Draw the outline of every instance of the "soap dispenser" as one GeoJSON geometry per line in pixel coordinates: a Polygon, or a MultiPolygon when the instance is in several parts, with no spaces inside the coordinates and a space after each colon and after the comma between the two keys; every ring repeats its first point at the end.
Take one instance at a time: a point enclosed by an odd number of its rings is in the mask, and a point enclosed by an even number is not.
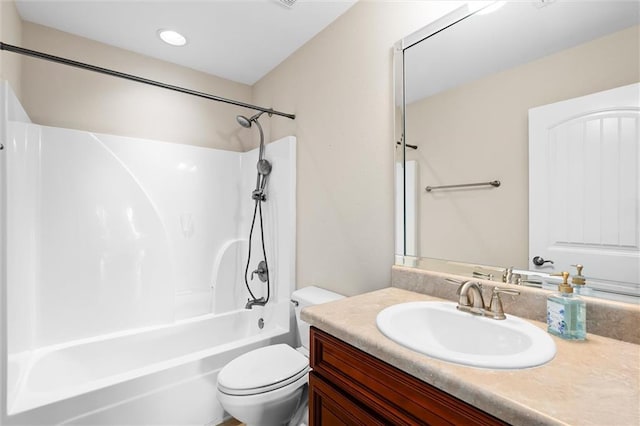
{"type": "Polygon", "coordinates": [[[553,293],[547,297],[547,331],[561,338],[569,340],[586,340],[586,304],[580,297],[573,294],[573,288],[568,283],[568,279],[570,275],[567,271],[561,273],[552,275],[562,276],[563,281],[558,287],[558,293],[553,293]]]}
{"type": "Polygon", "coordinates": [[[593,290],[586,285],[586,278],[582,275],[583,265],[579,264],[572,265],[577,268],[577,274],[572,277],[572,286],[575,294],[580,295],[589,296],[593,296],[593,290]]]}

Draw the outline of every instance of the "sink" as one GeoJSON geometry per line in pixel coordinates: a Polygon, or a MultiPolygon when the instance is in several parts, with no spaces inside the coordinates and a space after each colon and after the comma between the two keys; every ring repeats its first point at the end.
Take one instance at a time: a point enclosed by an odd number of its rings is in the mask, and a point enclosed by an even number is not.
{"type": "Polygon", "coordinates": [[[520,369],[538,366],[547,363],[555,356],[556,348],[554,341],[545,331],[524,320],[510,315],[504,320],[497,320],[458,311],[455,303],[448,302],[424,301],[404,303],[388,307],[379,313],[376,320],[378,329],[388,338],[403,346],[426,355],[446,361],[476,367],[495,369],[520,369]]]}

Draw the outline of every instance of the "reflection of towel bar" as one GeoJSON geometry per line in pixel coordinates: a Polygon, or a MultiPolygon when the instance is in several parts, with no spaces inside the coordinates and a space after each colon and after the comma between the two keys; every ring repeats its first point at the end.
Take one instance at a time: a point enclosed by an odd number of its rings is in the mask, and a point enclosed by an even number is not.
{"type": "Polygon", "coordinates": [[[431,192],[432,190],[439,189],[446,189],[457,188],[468,187],[485,186],[489,186],[498,187],[501,185],[501,181],[495,180],[494,181],[478,183],[464,184],[451,185],[435,186],[428,186],[425,188],[427,192],[431,192]]]}

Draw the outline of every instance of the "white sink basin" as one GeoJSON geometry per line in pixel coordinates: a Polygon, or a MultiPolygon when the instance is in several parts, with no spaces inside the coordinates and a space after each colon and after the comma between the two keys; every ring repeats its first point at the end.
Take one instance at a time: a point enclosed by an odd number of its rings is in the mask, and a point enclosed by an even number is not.
{"type": "Polygon", "coordinates": [[[519,318],[508,315],[505,320],[496,320],[458,311],[454,302],[410,302],[391,306],[381,311],[377,317],[377,326],[383,334],[400,345],[435,358],[455,363],[478,367],[494,369],[519,369],[538,366],[547,363],[555,356],[556,347],[551,337],[543,330],[519,318]]]}

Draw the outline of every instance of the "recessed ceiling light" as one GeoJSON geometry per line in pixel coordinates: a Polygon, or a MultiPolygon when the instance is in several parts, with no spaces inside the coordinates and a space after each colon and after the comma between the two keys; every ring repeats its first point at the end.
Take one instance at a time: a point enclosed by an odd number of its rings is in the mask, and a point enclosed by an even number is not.
{"type": "Polygon", "coordinates": [[[171,45],[176,46],[184,46],[187,42],[186,38],[178,32],[171,30],[162,29],[158,31],[158,36],[165,42],[171,45]]]}

